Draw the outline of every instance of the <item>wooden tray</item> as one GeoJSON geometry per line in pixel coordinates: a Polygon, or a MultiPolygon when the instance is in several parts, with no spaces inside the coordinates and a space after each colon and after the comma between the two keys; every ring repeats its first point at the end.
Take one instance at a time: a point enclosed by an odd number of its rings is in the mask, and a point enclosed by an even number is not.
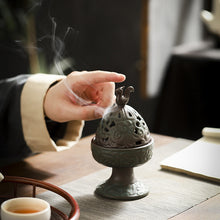
{"type": "MultiPolygon", "coordinates": [[[[52,206],[51,207],[51,220],[75,220],[79,219],[80,211],[79,207],[75,199],[68,193],[62,189],[52,184],[42,181],[34,179],[22,177],[10,176],[4,176],[4,178],[0,184],[7,183],[12,183],[13,185],[13,190],[11,198],[19,197],[18,196],[18,185],[19,185],[23,184],[32,186],[32,197],[36,197],[36,189],[37,187],[49,190],[63,197],[71,206],[71,210],[68,216],[64,213],[58,209],[52,206]]],[[[9,197],[5,198],[7,197],[0,196],[0,203],[1,203],[6,200],[10,198],[9,197]]]]}

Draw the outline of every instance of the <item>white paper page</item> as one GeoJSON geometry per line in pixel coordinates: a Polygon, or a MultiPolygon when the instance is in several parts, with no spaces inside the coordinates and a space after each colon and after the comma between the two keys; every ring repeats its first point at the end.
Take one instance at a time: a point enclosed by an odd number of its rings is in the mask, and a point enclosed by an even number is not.
{"type": "Polygon", "coordinates": [[[220,180],[220,139],[218,138],[211,138],[203,137],[197,141],[180,151],[167,158],[160,163],[161,167],[165,169],[169,169],[177,171],[186,171],[185,173],[193,174],[197,174],[206,177],[208,177],[220,180]]]}

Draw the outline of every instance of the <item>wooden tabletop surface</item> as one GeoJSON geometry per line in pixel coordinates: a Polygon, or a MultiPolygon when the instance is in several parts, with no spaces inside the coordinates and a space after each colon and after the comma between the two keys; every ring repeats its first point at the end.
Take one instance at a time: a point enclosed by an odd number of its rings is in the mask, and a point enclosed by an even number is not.
{"type": "MultiPolygon", "coordinates": [[[[59,186],[77,179],[102,169],[106,167],[100,164],[99,164],[93,159],[90,148],[90,143],[93,135],[86,137],[82,138],[73,148],[60,152],[47,152],[39,154],[34,155],[20,162],[5,167],[1,169],[2,175],[15,176],[21,176],[45,181],[53,184],[59,186]]],[[[211,220],[220,219],[220,193],[214,197],[205,201],[190,209],[172,218],[173,220],[186,219],[206,219],[208,213],[208,219],[211,220]]],[[[156,134],[152,134],[155,142],[155,147],[160,147],[164,145],[172,142],[176,140],[176,138],[156,134]]],[[[7,189],[0,189],[1,194],[7,189]]],[[[24,191],[25,194],[25,188],[24,191]]]]}

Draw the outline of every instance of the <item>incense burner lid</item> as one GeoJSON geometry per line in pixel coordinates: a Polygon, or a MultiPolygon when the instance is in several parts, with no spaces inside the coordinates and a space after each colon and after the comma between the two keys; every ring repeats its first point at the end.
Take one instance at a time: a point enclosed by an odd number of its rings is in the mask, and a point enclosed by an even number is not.
{"type": "Polygon", "coordinates": [[[131,85],[124,90],[124,87],[121,87],[116,90],[116,104],[110,108],[101,121],[97,129],[96,134],[94,141],[97,145],[105,147],[116,148],[132,148],[144,145],[151,141],[150,133],[146,123],[139,113],[133,108],[127,104],[130,97],[130,93],[134,91],[134,89],[131,85]]]}

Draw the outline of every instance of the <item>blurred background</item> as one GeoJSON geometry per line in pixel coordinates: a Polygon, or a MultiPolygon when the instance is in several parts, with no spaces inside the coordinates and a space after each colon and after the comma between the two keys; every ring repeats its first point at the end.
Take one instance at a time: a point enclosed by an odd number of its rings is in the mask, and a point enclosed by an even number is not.
{"type": "MultiPolygon", "coordinates": [[[[114,1],[92,0],[16,0],[12,1],[0,0],[0,64],[1,68],[0,79],[19,74],[33,74],[39,72],[51,74],[67,74],[75,70],[103,70],[120,72],[127,76],[126,82],[116,85],[116,87],[124,85],[133,85],[136,91],[131,96],[129,105],[136,109],[144,118],[151,132],[196,140],[201,137],[201,131],[204,126],[220,127],[219,83],[220,75],[220,34],[208,28],[207,24],[201,18],[201,11],[217,12],[217,0],[212,1],[206,0],[168,0],[164,1],[156,0],[120,0],[114,1]]],[[[86,122],[83,136],[95,133],[99,120],[86,122]]]]}

